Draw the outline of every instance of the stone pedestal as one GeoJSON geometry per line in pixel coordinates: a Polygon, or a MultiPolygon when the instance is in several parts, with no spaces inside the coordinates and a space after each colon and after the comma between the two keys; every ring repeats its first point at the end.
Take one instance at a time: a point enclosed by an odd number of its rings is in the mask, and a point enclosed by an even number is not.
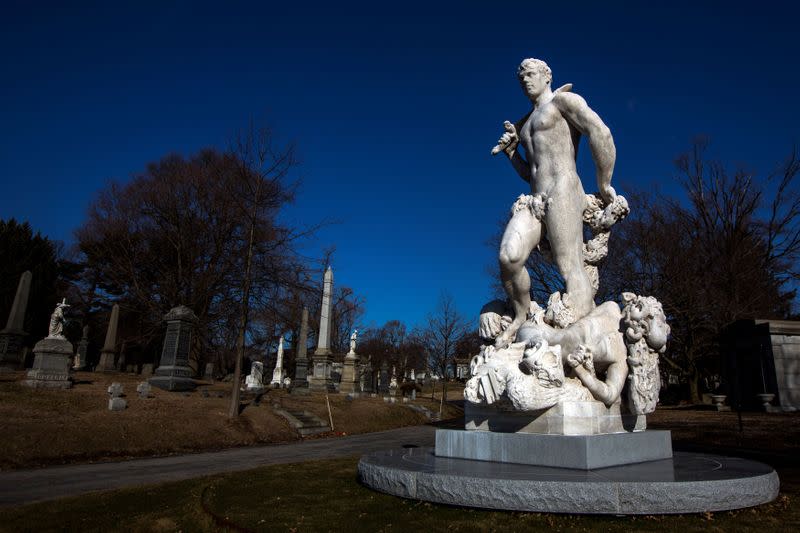
{"type": "Polygon", "coordinates": [[[342,376],[339,388],[339,393],[349,394],[362,392],[360,390],[360,383],[358,369],[359,357],[354,353],[350,353],[345,358],[342,372],[342,376]]]}
{"type": "Polygon", "coordinates": [[[64,338],[48,337],[38,342],[34,348],[35,357],[32,369],[27,374],[27,378],[23,383],[29,387],[40,388],[69,388],[73,385],[70,373],[73,351],[73,345],[64,338]]]}
{"type": "Polygon", "coordinates": [[[662,430],[654,430],[632,433],[620,433],[593,435],[550,435],[438,429],[436,433],[436,445],[435,452],[437,456],[502,463],[511,463],[586,470],[672,458],[671,432],[662,430]]]}
{"type": "Polygon", "coordinates": [[[307,378],[310,390],[315,391],[327,391],[332,392],[335,390],[331,376],[332,364],[333,362],[330,354],[323,354],[315,353],[312,359],[312,363],[313,369],[311,373],[307,378]]]}
{"type": "Polygon", "coordinates": [[[0,372],[11,372],[17,370],[22,367],[23,359],[22,347],[26,334],[24,331],[15,331],[4,329],[0,334],[0,372]]]}
{"type": "Polygon", "coordinates": [[[191,333],[198,319],[191,310],[184,306],[177,306],[164,316],[167,323],[167,330],[165,338],[159,367],[155,371],[155,376],[148,380],[151,385],[169,391],[182,391],[193,390],[197,387],[193,378],[193,371],[188,365],[188,361],[191,344],[191,333]]]}
{"type": "Polygon", "coordinates": [[[646,427],[646,417],[622,412],[619,401],[608,408],[599,401],[571,401],[558,404],[550,408],[536,411],[518,411],[490,406],[480,406],[465,401],[465,430],[547,434],[552,435],[589,435],[643,431],[646,427]]]}

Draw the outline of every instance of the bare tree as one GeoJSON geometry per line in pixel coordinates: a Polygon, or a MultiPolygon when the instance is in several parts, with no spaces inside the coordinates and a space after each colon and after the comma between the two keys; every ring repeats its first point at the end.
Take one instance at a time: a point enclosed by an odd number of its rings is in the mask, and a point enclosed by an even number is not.
{"type": "Polygon", "coordinates": [[[447,382],[449,378],[449,371],[455,365],[456,349],[459,342],[469,331],[468,323],[456,308],[452,295],[444,291],[440,297],[436,308],[428,317],[424,326],[418,329],[418,335],[421,342],[425,347],[428,353],[430,368],[441,376],[442,382],[442,403],[447,393],[447,382]]]}

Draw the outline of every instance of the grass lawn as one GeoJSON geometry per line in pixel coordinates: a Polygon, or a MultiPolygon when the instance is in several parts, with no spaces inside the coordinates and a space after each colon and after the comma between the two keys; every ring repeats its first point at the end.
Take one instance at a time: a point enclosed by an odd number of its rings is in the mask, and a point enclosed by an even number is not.
{"type": "MultiPolygon", "coordinates": [[[[287,394],[286,390],[268,390],[259,406],[243,401],[244,409],[237,420],[231,422],[227,416],[230,399],[230,383],[218,383],[202,386],[210,391],[210,397],[203,397],[199,390],[185,395],[153,388],[152,398],[140,399],[136,392],[136,385],[144,379],[140,376],[120,373],[76,373],[76,386],[67,390],[33,390],[18,383],[26,374],[18,372],[0,379],[0,470],[138,457],[143,457],[218,450],[240,446],[297,441],[301,437],[270,407],[275,401],[285,407],[307,410],[328,421],[328,414],[324,393],[316,393],[305,396],[287,394]],[[129,407],[123,412],[109,412],[107,389],[111,382],[121,382],[129,407]],[[216,398],[216,392],[226,394],[223,398],[216,398]]],[[[427,417],[400,404],[391,405],[379,398],[360,398],[351,402],[342,395],[333,393],[329,396],[335,432],[350,434],[364,433],[426,423],[427,417]]],[[[415,403],[438,413],[439,403],[421,395],[415,403]]],[[[457,416],[461,411],[445,403],[444,417],[457,416]]]]}
{"type": "Polygon", "coordinates": [[[356,480],[357,458],[342,459],[265,467],[242,473],[220,475],[186,481],[77,497],[0,511],[0,531],[211,531],[218,530],[245,531],[502,531],[538,530],[561,531],[800,531],[800,507],[797,503],[800,496],[800,469],[781,469],[782,494],[775,502],[755,508],[701,515],[610,517],[486,511],[443,506],[403,499],[375,492],[358,484],[356,480]]]}

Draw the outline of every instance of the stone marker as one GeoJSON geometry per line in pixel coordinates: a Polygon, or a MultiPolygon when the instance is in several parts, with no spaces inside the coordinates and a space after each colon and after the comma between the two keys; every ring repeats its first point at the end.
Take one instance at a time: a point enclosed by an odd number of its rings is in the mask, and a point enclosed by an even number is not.
{"type": "Polygon", "coordinates": [[[82,337],[79,342],[73,365],[73,370],[82,370],[86,368],[87,364],[88,335],[89,329],[89,325],[85,325],[82,329],[82,337]]]}
{"type": "Polygon", "coordinates": [[[32,275],[30,271],[26,271],[21,275],[6,326],[0,333],[0,372],[14,371],[20,368],[23,362],[22,346],[27,333],[23,330],[26,309],[28,302],[32,275]]]}
{"type": "Polygon", "coordinates": [[[107,331],[99,362],[95,370],[101,372],[112,372],[116,370],[115,366],[116,348],[117,333],[119,314],[119,304],[113,304],[109,318],[107,331]]]}
{"type": "Polygon", "coordinates": [[[214,363],[208,363],[205,365],[204,380],[209,381],[214,381],[214,363]]]}
{"type": "Polygon", "coordinates": [[[293,392],[308,388],[307,372],[309,362],[307,352],[308,326],[308,309],[304,307],[302,313],[302,317],[299,337],[295,345],[295,376],[292,388],[293,392]]]}
{"type": "Polygon", "coordinates": [[[23,383],[28,386],[36,388],[71,388],[72,380],[70,372],[73,355],[73,347],[63,335],[63,327],[66,320],[63,310],[69,307],[64,298],[57,306],[51,317],[48,336],[36,344],[33,351],[35,355],[33,366],[27,374],[27,378],[23,383]]]}
{"type": "Polygon", "coordinates": [[[251,372],[246,378],[245,383],[247,391],[258,391],[264,388],[263,377],[263,363],[259,361],[254,361],[251,366],[251,372]]]}
{"type": "Polygon", "coordinates": [[[283,383],[284,372],[283,368],[284,342],[284,338],[281,334],[279,341],[276,364],[273,373],[272,379],[269,385],[275,388],[280,388],[283,383]]]}
{"type": "Polygon", "coordinates": [[[108,405],[108,409],[111,411],[121,411],[127,408],[127,404],[126,400],[122,398],[123,394],[123,386],[119,383],[113,382],[108,388],[108,393],[110,397],[108,405]]]}
{"type": "Polygon", "coordinates": [[[193,329],[198,320],[195,314],[187,307],[182,305],[174,308],[164,315],[164,320],[168,323],[159,367],[155,371],[155,375],[148,380],[151,385],[169,391],[180,391],[195,390],[196,384],[192,377],[193,373],[188,363],[191,346],[191,338],[193,329]]]}
{"type": "Polygon", "coordinates": [[[141,371],[142,376],[151,376],[153,372],[153,364],[144,364],[142,367],[142,373],[141,371]]]}
{"type": "Polygon", "coordinates": [[[389,391],[389,383],[388,362],[384,359],[380,367],[379,379],[378,386],[378,392],[385,393],[389,391]]]}
{"type": "Polygon", "coordinates": [[[359,376],[357,370],[359,361],[359,357],[356,353],[357,331],[355,329],[351,335],[350,344],[350,352],[345,356],[342,372],[341,380],[339,388],[339,393],[355,395],[359,392],[359,376]]]}
{"type": "Polygon", "coordinates": [[[333,271],[329,265],[324,275],[322,303],[320,313],[320,323],[317,347],[312,358],[313,364],[313,372],[308,378],[310,389],[322,391],[335,391],[331,378],[332,362],[330,347],[330,336],[332,311],[333,271]]]}
{"type": "Polygon", "coordinates": [[[145,399],[150,397],[151,389],[151,385],[146,381],[144,381],[139,383],[136,389],[139,395],[139,397],[145,399]]]}

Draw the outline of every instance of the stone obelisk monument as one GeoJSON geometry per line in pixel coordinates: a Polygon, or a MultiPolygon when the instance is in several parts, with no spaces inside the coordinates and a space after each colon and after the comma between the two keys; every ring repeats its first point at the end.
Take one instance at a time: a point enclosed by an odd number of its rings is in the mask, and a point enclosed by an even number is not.
{"type": "Polygon", "coordinates": [[[25,314],[28,302],[32,275],[30,271],[26,271],[21,276],[6,326],[0,333],[0,372],[4,372],[16,370],[22,365],[22,345],[27,332],[23,331],[25,314]]]}
{"type": "Polygon", "coordinates": [[[309,387],[313,390],[334,390],[331,378],[332,359],[330,347],[330,336],[331,330],[332,308],[333,272],[329,265],[324,275],[322,304],[320,312],[320,326],[317,347],[312,358],[313,366],[313,373],[308,377],[309,387]]]}
{"type": "Polygon", "coordinates": [[[359,357],[356,353],[357,330],[354,330],[351,336],[350,345],[350,349],[344,360],[341,383],[338,392],[347,394],[356,395],[360,392],[359,357]]]}
{"type": "Polygon", "coordinates": [[[276,365],[274,369],[272,379],[269,385],[274,388],[279,388],[282,386],[285,373],[283,367],[284,343],[284,339],[283,334],[279,340],[279,344],[278,348],[276,365]]]}
{"type": "Polygon", "coordinates": [[[308,388],[307,371],[309,362],[307,352],[308,324],[308,310],[305,306],[303,309],[299,337],[295,345],[295,377],[292,383],[292,392],[307,392],[308,388]]]}
{"type": "Polygon", "coordinates": [[[116,370],[115,366],[116,346],[119,312],[119,308],[118,304],[114,304],[111,311],[105,341],[101,353],[100,360],[95,370],[101,372],[112,372],[116,370]]]}

